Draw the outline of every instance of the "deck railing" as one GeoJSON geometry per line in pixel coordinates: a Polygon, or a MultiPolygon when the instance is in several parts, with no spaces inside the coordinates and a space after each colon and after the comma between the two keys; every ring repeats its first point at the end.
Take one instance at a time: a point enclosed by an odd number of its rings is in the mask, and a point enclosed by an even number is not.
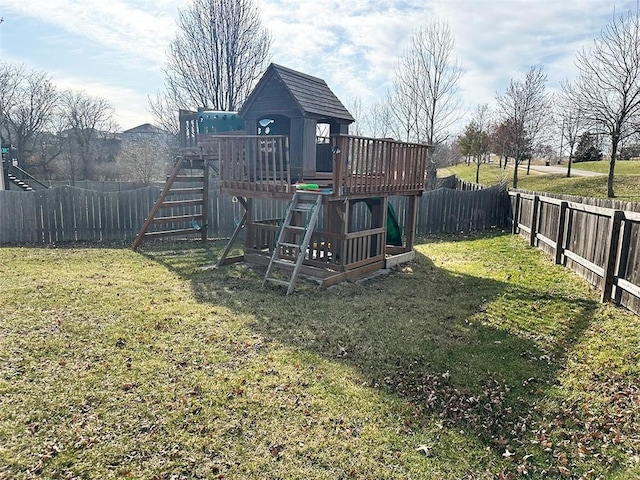
{"type": "Polygon", "coordinates": [[[332,137],[332,150],[334,154],[334,190],[340,195],[375,193],[406,194],[423,191],[426,165],[429,146],[418,144],[399,142],[392,140],[339,135],[332,137]]]}
{"type": "Polygon", "coordinates": [[[179,143],[182,148],[192,148],[197,146],[198,142],[198,135],[197,120],[198,116],[197,112],[193,112],[185,110],[179,110],[179,117],[180,128],[179,137],[179,143]]]}
{"type": "Polygon", "coordinates": [[[291,188],[291,181],[289,168],[288,143],[288,136],[269,136],[244,135],[240,136],[223,136],[215,137],[220,161],[220,188],[242,191],[275,192],[288,192],[291,188]]]}
{"type": "MultiPolygon", "coordinates": [[[[406,195],[415,194],[423,190],[426,165],[429,147],[427,145],[399,142],[392,140],[340,135],[330,137],[333,155],[332,186],[335,196],[388,194],[395,195],[406,195]]],[[[229,136],[210,136],[209,150],[217,150],[217,156],[220,160],[220,184],[223,189],[236,191],[277,192],[292,192],[289,164],[288,136],[229,135],[229,136]]],[[[317,180],[313,175],[303,180],[317,180]]]]}
{"type": "MultiPolygon", "coordinates": [[[[371,230],[352,232],[345,235],[320,231],[313,231],[305,257],[305,264],[321,268],[332,268],[338,271],[343,271],[361,267],[384,258],[386,242],[386,232],[385,227],[371,230]]],[[[273,248],[278,231],[279,219],[256,221],[246,233],[252,236],[247,239],[247,245],[257,252],[273,248]]],[[[297,250],[290,247],[281,247],[280,255],[293,261],[297,259],[297,250]]],[[[297,244],[300,240],[299,236],[289,238],[287,242],[297,244]]]]}

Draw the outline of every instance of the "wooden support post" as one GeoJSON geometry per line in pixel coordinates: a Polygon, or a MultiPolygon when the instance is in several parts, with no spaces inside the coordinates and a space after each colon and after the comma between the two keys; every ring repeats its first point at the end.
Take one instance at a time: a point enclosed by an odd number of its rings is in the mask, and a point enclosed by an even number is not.
{"type": "Polygon", "coordinates": [[[342,242],[340,256],[340,261],[343,266],[347,265],[351,262],[348,256],[348,248],[349,240],[346,239],[346,236],[349,232],[351,201],[346,199],[343,205],[343,215],[341,229],[341,233],[344,239],[342,242]]]}
{"type": "Polygon", "coordinates": [[[533,203],[532,210],[530,228],[530,246],[536,246],[536,236],[538,228],[538,217],[540,202],[540,197],[536,194],[533,199],[533,203]]]}
{"type": "Polygon", "coordinates": [[[520,204],[521,200],[520,193],[516,193],[515,198],[515,202],[513,214],[512,225],[512,234],[516,234],[519,232],[519,228],[520,204]]]}
{"type": "Polygon", "coordinates": [[[602,296],[602,302],[608,302],[611,298],[614,280],[616,261],[618,250],[621,225],[622,221],[624,218],[624,211],[616,210],[611,219],[611,223],[609,231],[607,249],[607,253],[605,257],[604,274],[604,282],[602,296]]]}
{"type": "MultiPolygon", "coordinates": [[[[209,188],[209,160],[203,160],[203,197],[202,212],[201,237],[202,242],[206,242],[208,235],[208,210],[209,188]]],[[[202,159],[202,153],[201,156],[202,159]]]]}
{"type": "Polygon", "coordinates": [[[408,208],[406,213],[406,217],[405,234],[406,242],[405,246],[407,251],[412,251],[415,245],[416,235],[417,213],[417,207],[418,197],[414,195],[408,198],[408,208]]]}
{"type": "Polygon", "coordinates": [[[238,197],[239,201],[245,210],[242,219],[236,227],[220,258],[216,264],[216,268],[224,265],[227,257],[232,247],[240,232],[245,225],[247,221],[249,208],[247,201],[243,197],[238,197]]]}
{"type": "MultiPolygon", "coordinates": [[[[622,235],[622,238],[617,270],[616,274],[616,278],[624,280],[627,273],[627,266],[629,259],[631,240],[631,231],[632,223],[625,219],[622,235]]],[[[616,304],[620,304],[623,289],[616,287],[614,300],[616,304]]]]}
{"type": "Polygon", "coordinates": [[[561,264],[564,248],[564,246],[566,215],[568,207],[568,202],[562,201],[559,208],[558,226],[556,236],[555,259],[555,264],[561,264]]]}

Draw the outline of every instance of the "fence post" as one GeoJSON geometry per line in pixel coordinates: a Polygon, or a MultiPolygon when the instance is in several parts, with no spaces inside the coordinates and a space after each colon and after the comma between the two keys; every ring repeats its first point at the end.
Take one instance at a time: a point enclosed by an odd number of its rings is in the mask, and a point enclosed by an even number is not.
{"type": "MultiPolygon", "coordinates": [[[[202,217],[201,232],[201,241],[205,242],[208,238],[209,220],[209,173],[210,167],[209,160],[203,159],[203,201],[201,213],[202,217]]],[[[202,153],[201,156],[202,159],[202,153]]]]}
{"type": "MultiPolygon", "coordinates": [[[[631,242],[631,223],[625,219],[622,235],[620,253],[616,275],[615,276],[620,279],[624,279],[627,273],[627,265],[629,258],[631,242]]],[[[614,300],[617,305],[621,303],[622,289],[616,288],[614,300]]]]}
{"type": "Polygon", "coordinates": [[[607,254],[605,257],[604,281],[602,297],[602,303],[610,301],[612,292],[615,274],[614,274],[620,234],[621,224],[624,217],[624,211],[616,210],[612,216],[611,223],[609,231],[607,249],[607,254]]]}
{"type": "Polygon", "coordinates": [[[558,225],[556,236],[555,261],[556,264],[562,264],[562,257],[564,250],[563,243],[564,245],[564,238],[566,218],[566,214],[568,206],[568,202],[562,200],[560,207],[558,225]]]}
{"type": "Polygon", "coordinates": [[[411,250],[415,247],[416,231],[417,221],[418,201],[418,197],[414,195],[407,198],[408,204],[405,216],[406,228],[405,226],[406,238],[406,244],[405,246],[407,250],[411,250]]]}
{"type": "Polygon", "coordinates": [[[534,247],[536,242],[536,238],[538,218],[538,213],[540,201],[540,197],[537,195],[535,195],[533,201],[530,228],[530,246],[534,247]]]}
{"type": "Polygon", "coordinates": [[[516,234],[518,233],[518,229],[520,210],[520,193],[516,193],[515,198],[515,204],[513,213],[512,226],[512,234],[516,234]]]}

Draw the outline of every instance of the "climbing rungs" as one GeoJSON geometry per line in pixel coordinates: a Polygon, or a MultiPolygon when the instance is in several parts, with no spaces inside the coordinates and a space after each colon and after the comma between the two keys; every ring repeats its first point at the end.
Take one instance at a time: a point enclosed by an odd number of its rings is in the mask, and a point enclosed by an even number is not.
{"type": "Polygon", "coordinates": [[[178,195],[197,194],[201,194],[204,192],[204,188],[200,187],[196,187],[192,188],[176,188],[169,190],[168,195],[178,195]]]}
{"type": "Polygon", "coordinates": [[[190,206],[203,205],[203,199],[194,199],[192,200],[167,201],[166,201],[161,204],[161,207],[165,208],[176,207],[190,206]]]}
{"type": "Polygon", "coordinates": [[[273,264],[283,267],[287,267],[291,268],[295,267],[295,262],[279,259],[274,259],[273,262],[273,264]]]}
{"type": "Polygon", "coordinates": [[[200,170],[204,169],[204,161],[202,160],[196,159],[198,160],[184,161],[183,162],[182,167],[182,171],[187,171],[193,169],[200,170]]]}
{"type": "Polygon", "coordinates": [[[289,243],[285,242],[279,242],[278,245],[282,247],[296,248],[300,248],[300,245],[296,244],[289,243]]]}
{"type": "Polygon", "coordinates": [[[175,177],[174,182],[203,182],[204,178],[203,176],[202,176],[181,175],[175,177]]]}
{"type": "Polygon", "coordinates": [[[151,223],[156,224],[163,223],[184,222],[196,220],[202,220],[203,218],[201,214],[193,214],[191,215],[168,216],[166,217],[156,217],[152,219],[151,223]]]}
{"type": "Polygon", "coordinates": [[[207,220],[208,194],[207,181],[209,177],[209,162],[201,156],[199,158],[177,157],[173,168],[158,198],[154,204],[130,249],[135,251],[143,240],[149,238],[180,235],[198,234],[202,236],[202,240],[207,239],[206,218],[207,220]],[[172,229],[160,231],[147,231],[151,225],[162,225],[156,228],[172,229]],[[188,184],[183,187],[177,183],[173,189],[175,182],[184,182],[188,184]],[[166,211],[170,208],[177,208],[180,210],[166,211]],[[191,228],[174,228],[177,226],[189,227],[191,228]],[[191,196],[184,198],[185,194],[191,196]]]}
{"type": "Polygon", "coordinates": [[[296,192],[288,206],[273,250],[271,259],[264,278],[263,285],[268,281],[287,286],[287,294],[291,294],[295,287],[296,281],[301,269],[309,243],[319,215],[319,208],[322,202],[322,197],[318,195],[311,196],[296,192]],[[283,281],[276,279],[271,275],[275,268],[290,271],[290,281],[283,281]],[[300,233],[300,244],[290,243],[298,238],[286,240],[289,231],[300,233]],[[301,218],[292,214],[296,212],[304,212],[309,213],[301,218]],[[304,222],[304,225],[293,225],[292,222],[304,222]],[[295,255],[290,251],[295,249],[295,255]]]}
{"type": "Polygon", "coordinates": [[[146,232],[144,236],[147,237],[158,237],[189,234],[193,234],[197,233],[200,234],[203,232],[199,229],[189,228],[187,229],[182,229],[166,231],[146,232]]]}

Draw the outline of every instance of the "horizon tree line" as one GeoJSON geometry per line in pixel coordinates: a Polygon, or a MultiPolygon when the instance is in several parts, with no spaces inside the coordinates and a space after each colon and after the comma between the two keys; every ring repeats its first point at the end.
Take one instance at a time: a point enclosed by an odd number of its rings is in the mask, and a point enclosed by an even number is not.
{"type": "MultiPolygon", "coordinates": [[[[454,137],[451,130],[463,113],[458,87],[464,69],[454,56],[454,38],[446,21],[435,19],[416,30],[399,56],[388,95],[365,110],[357,98],[352,102],[360,117],[352,129],[357,133],[434,145],[427,167],[427,185],[434,180],[437,164],[444,150],[455,151],[474,159],[478,169],[489,150],[499,155],[501,167],[510,158],[513,162],[513,186],[517,187],[518,167],[527,162],[527,173],[535,152],[553,152],[551,141],[556,138],[569,149],[568,175],[580,138],[586,133],[608,138],[609,160],[608,195],[614,197],[613,181],[616,162],[626,142],[638,135],[640,122],[640,29],[638,13],[629,12],[613,19],[589,48],[576,53],[577,79],[563,82],[561,93],[552,95],[546,91],[547,76],[541,66],[532,66],[522,79],[512,79],[504,92],[496,94],[496,107],[492,113],[487,106],[478,108],[462,134],[454,137]]],[[[173,133],[178,131],[177,118],[179,110],[206,107],[222,110],[238,110],[269,62],[271,35],[262,24],[259,10],[253,0],[196,0],[179,10],[177,33],[169,48],[165,68],[165,90],[149,97],[149,108],[161,128],[173,133]]],[[[24,66],[0,62],[0,135],[17,147],[19,159],[47,175],[65,172],[71,179],[96,176],[102,164],[116,161],[113,152],[99,151],[94,147],[116,131],[113,109],[108,101],[80,91],[58,91],[47,73],[27,70],[24,66]]]]}

